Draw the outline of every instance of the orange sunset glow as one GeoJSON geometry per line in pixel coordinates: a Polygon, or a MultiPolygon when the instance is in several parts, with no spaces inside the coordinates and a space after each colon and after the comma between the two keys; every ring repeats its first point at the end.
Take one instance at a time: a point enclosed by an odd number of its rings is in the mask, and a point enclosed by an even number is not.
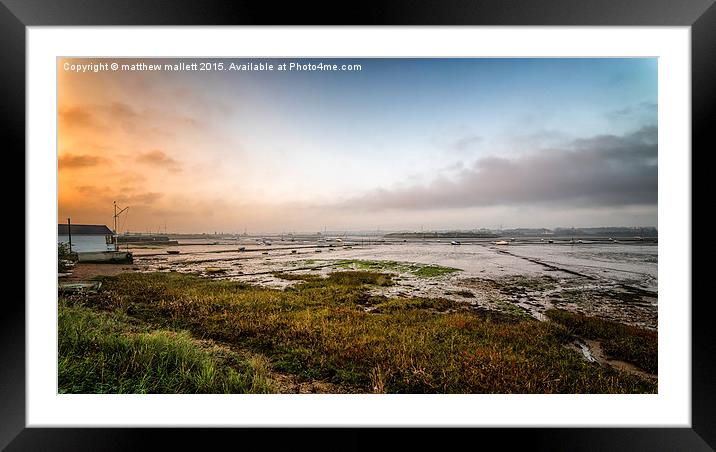
{"type": "MultiPolygon", "coordinates": [[[[115,60],[131,65],[140,59],[62,59],[58,60],[58,222],[113,225],[113,203],[129,208],[119,221],[117,232],[269,232],[394,229],[620,225],[656,225],[656,75],[654,59],[531,60],[527,59],[356,59],[361,70],[329,72],[302,70],[288,72],[247,70],[242,60],[211,60],[226,70],[196,71],[169,69],[182,59],[141,59],[141,63],[167,64],[167,70],[93,70],[115,60]]],[[[278,68],[283,60],[265,60],[278,68]]]]}
{"type": "MultiPolygon", "coordinates": [[[[75,223],[111,223],[113,201],[131,207],[127,219],[140,231],[158,228],[168,221],[174,229],[191,228],[197,223],[191,216],[211,217],[214,212],[225,207],[223,194],[229,187],[212,185],[211,181],[221,172],[221,162],[200,156],[204,147],[231,146],[211,133],[211,116],[225,114],[221,105],[206,105],[198,94],[169,80],[162,86],[158,86],[142,74],[126,75],[69,74],[60,69],[58,77],[58,213],[60,218],[71,217],[75,223]],[[180,99],[185,110],[178,110],[176,99],[180,99]]],[[[226,219],[231,217],[230,212],[223,211],[226,219]]]]}

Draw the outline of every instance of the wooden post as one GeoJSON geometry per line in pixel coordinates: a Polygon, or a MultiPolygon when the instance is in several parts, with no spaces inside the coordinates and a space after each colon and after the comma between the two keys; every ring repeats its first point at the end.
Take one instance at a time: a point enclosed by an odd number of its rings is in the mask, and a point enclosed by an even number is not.
{"type": "Polygon", "coordinates": [[[71,254],[72,250],[71,231],[71,222],[69,217],[67,218],[68,228],[69,246],[69,251],[71,254]]]}

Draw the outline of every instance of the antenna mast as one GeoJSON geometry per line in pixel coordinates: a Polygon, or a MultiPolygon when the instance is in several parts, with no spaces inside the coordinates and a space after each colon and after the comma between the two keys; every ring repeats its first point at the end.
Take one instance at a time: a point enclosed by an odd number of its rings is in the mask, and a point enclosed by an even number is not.
{"type": "Polygon", "coordinates": [[[114,221],[114,231],[115,235],[118,234],[117,227],[117,219],[119,215],[127,210],[128,210],[129,206],[126,207],[122,209],[118,212],[117,209],[117,204],[115,200],[114,203],[114,213],[113,217],[114,221]]]}

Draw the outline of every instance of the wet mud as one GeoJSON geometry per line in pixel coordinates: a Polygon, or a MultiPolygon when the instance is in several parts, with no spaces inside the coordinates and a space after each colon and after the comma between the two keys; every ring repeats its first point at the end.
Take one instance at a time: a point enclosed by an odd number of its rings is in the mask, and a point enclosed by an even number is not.
{"type": "Polygon", "coordinates": [[[134,248],[135,267],[139,271],[160,271],[190,273],[209,278],[229,279],[281,289],[300,283],[300,279],[284,279],[279,274],[324,276],[332,272],[367,268],[362,263],[372,263],[368,268],[392,274],[396,285],[371,288],[370,296],[440,298],[470,305],[476,309],[544,320],[544,312],[553,307],[650,329],[658,329],[657,244],[637,244],[607,243],[576,245],[558,244],[512,243],[508,246],[495,245],[486,240],[454,246],[446,242],[388,242],[367,244],[357,240],[340,243],[280,242],[267,246],[249,240],[229,243],[189,243],[163,250],[134,248]],[[432,272],[419,272],[425,266],[450,268],[460,270],[432,276],[432,272]],[[165,253],[169,249],[181,251],[178,255],[165,253]]]}

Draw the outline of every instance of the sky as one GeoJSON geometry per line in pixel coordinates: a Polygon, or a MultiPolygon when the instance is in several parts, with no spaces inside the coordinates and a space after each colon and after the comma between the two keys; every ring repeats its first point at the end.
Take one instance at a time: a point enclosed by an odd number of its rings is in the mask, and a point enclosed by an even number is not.
{"type": "Polygon", "coordinates": [[[575,59],[58,59],[58,221],[112,225],[113,202],[130,209],[119,220],[119,232],[313,232],[320,231],[466,229],[530,227],[657,226],[657,60],[651,58],[575,59]],[[212,70],[168,71],[165,65],[207,63],[212,70]],[[246,63],[273,65],[272,70],[245,70],[246,63]],[[140,62],[162,70],[133,70],[140,62]],[[315,68],[321,62],[339,67],[331,71],[315,68]]]}

